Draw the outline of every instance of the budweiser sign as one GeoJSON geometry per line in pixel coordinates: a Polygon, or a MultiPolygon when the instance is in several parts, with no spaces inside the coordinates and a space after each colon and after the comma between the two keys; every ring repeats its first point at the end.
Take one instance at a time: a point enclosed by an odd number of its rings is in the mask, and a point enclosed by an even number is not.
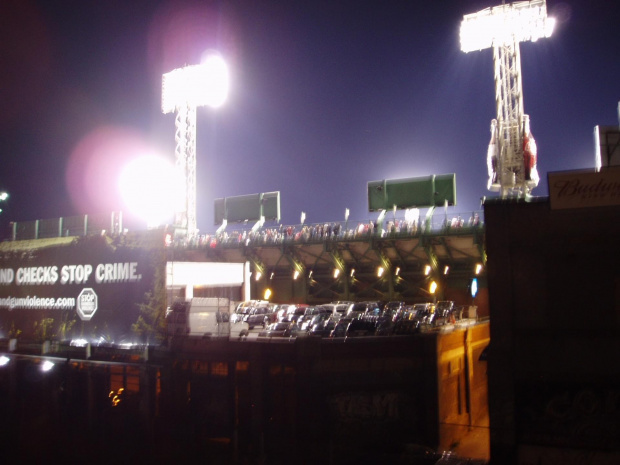
{"type": "Polygon", "coordinates": [[[549,173],[548,178],[550,204],[552,209],[585,208],[591,207],[620,205],[620,167],[604,168],[600,171],[581,171],[549,173]]]}

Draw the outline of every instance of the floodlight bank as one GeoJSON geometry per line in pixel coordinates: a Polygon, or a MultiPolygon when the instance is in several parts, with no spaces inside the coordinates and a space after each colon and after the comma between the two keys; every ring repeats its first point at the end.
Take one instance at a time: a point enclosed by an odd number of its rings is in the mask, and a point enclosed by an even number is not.
{"type": "Polygon", "coordinates": [[[228,92],[228,69],[222,58],[217,56],[211,56],[202,64],[189,66],[177,69],[163,75],[162,80],[162,113],[171,113],[184,106],[195,108],[202,106],[218,107],[222,105],[226,99],[228,92]]]}
{"type": "Polygon", "coordinates": [[[510,45],[516,42],[535,41],[541,38],[547,38],[551,36],[555,25],[555,19],[547,17],[546,0],[533,0],[500,5],[495,7],[487,8],[476,13],[465,15],[461,24],[460,36],[461,42],[461,51],[466,52],[475,51],[498,46],[510,45]]]}

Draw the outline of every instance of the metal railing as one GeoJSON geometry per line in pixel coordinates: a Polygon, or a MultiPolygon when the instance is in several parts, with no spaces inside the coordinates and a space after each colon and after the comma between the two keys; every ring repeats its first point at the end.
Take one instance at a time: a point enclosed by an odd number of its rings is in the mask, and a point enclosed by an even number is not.
{"type": "Polygon", "coordinates": [[[111,234],[122,232],[122,214],[118,212],[114,212],[110,214],[88,215],[55,218],[53,219],[42,219],[31,221],[10,223],[10,229],[9,233],[11,241],[64,237],[94,235],[98,235],[109,232],[111,234]]]}

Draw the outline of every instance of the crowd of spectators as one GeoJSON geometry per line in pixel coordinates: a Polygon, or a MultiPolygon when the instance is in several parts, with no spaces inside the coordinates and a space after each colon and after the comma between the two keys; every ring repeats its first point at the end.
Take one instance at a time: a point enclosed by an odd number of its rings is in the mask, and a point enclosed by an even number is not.
{"type": "Polygon", "coordinates": [[[215,248],[221,245],[243,245],[280,244],[290,242],[319,242],[333,240],[363,240],[372,237],[379,237],[414,236],[423,232],[442,231],[448,231],[460,228],[470,228],[480,226],[482,222],[479,214],[474,212],[466,223],[460,215],[450,219],[446,217],[437,228],[429,220],[413,219],[395,219],[386,221],[381,224],[375,221],[359,222],[352,229],[347,223],[343,226],[341,222],[320,223],[322,224],[279,225],[248,229],[234,229],[230,231],[224,230],[214,234],[199,235],[192,238],[182,238],[183,243],[174,244],[186,247],[210,247],[215,248]]]}

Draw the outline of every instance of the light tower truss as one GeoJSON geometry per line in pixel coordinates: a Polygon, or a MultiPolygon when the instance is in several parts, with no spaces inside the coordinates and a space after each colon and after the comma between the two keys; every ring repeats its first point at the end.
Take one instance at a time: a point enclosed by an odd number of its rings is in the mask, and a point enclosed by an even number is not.
{"type": "Polygon", "coordinates": [[[210,55],[202,64],[176,69],[162,76],[162,113],[168,113],[175,112],[175,166],[184,182],[182,188],[185,194],[183,204],[178,206],[175,211],[174,226],[186,231],[187,236],[193,236],[197,234],[196,175],[196,113],[197,107],[206,106],[216,107],[221,105],[226,98],[228,91],[228,72],[224,62],[218,55],[210,55]]]}
{"type": "Polygon", "coordinates": [[[465,52],[493,48],[496,110],[496,117],[491,124],[491,139],[487,155],[489,179],[488,188],[492,191],[499,191],[502,197],[515,196],[527,196],[538,184],[539,178],[536,168],[536,148],[529,126],[529,116],[524,113],[522,80],[519,43],[525,41],[534,41],[551,35],[555,21],[547,16],[546,0],[533,0],[500,5],[482,10],[476,13],[465,15],[461,24],[461,49],[465,52]]]}

